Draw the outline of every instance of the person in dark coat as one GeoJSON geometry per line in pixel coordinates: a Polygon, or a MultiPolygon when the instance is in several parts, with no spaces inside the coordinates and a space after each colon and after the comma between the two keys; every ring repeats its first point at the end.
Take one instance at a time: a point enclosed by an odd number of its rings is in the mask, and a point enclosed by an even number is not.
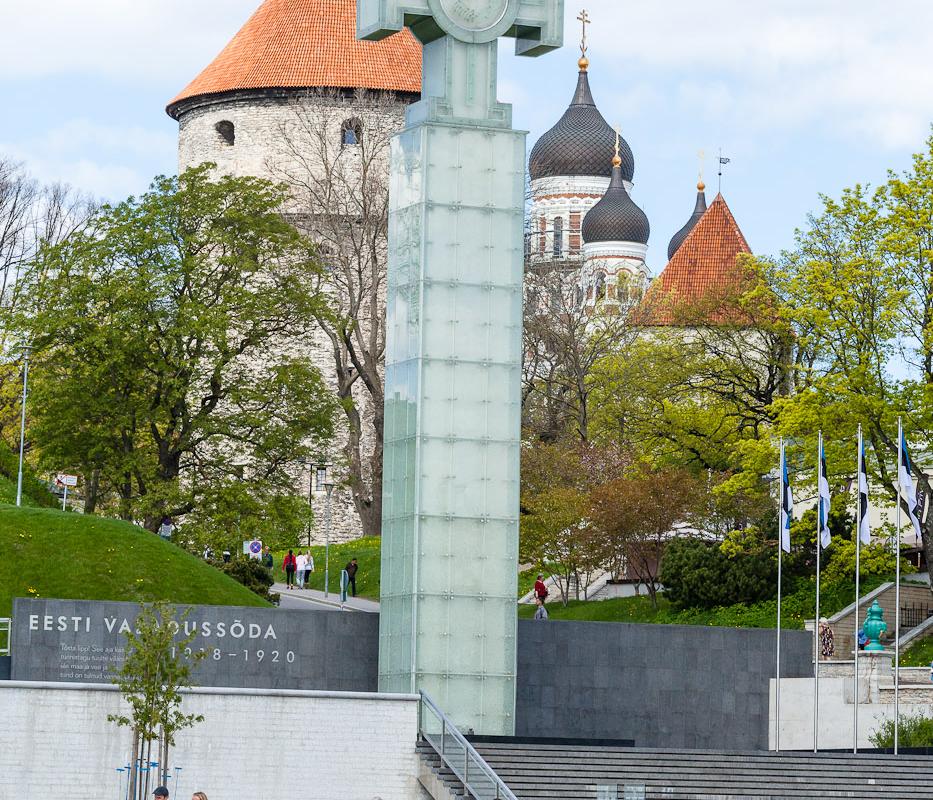
{"type": "Polygon", "coordinates": [[[283,560],[283,569],[286,575],[286,581],[287,589],[294,589],[295,575],[297,567],[297,559],[290,548],[283,560]]]}
{"type": "Polygon", "coordinates": [[[357,558],[352,558],[345,568],[348,578],[348,588],[352,588],[352,596],[356,597],[356,576],[358,569],[357,558]]]}

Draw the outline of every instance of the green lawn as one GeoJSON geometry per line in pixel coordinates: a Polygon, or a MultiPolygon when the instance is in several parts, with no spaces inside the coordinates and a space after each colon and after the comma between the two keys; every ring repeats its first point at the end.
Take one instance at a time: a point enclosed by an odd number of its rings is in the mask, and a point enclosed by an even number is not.
{"type": "Polygon", "coordinates": [[[0,617],[10,615],[14,596],[72,599],[110,600],[145,602],[161,599],[179,603],[262,606],[269,605],[241,584],[181,549],[138,527],[116,520],[46,509],[0,505],[0,617]]]}
{"type": "Polygon", "coordinates": [[[929,667],[933,659],[933,637],[928,636],[921,639],[901,653],[900,660],[900,666],[929,667]]]}
{"type": "MultiPolygon", "coordinates": [[[[548,603],[549,618],[557,620],[577,620],[742,627],[773,628],[776,623],[776,601],[766,601],[751,605],[737,605],[712,609],[677,609],[661,596],[658,609],[654,611],[647,596],[589,602],[571,600],[565,608],[557,601],[548,603]]],[[[814,586],[805,585],[796,591],[789,593],[782,602],[782,629],[803,629],[805,620],[814,616],[814,586]]],[[[825,586],[821,593],[821,616],[831,616],[854,600],[854,586],[843,585],[837,586],[825,586]]],[[[865,594],[886,580],[880,577],[872,577],[862,581],[862,590],[865,594]]],[[[536,608],[532,605],[519,606],[519,617],[532,617],[536,608]]]]}
{"type": "MultiPolygon", "coordinates": [[[[329,592],[340,594],[340,572],[353,557],[357,557],[359,569],[356,577],[357,595],[378,600],[380,591],[381,545],[381,537],[366,537],[350,542],[330,545],[329,592]]],[[[313,546],[310,548],[315,564],[315,570],[308,583],[309,588],[324,590],[325,546],[313,546]]],[[[285,575],[282,569],[282,562],[286,551],[275,552],[275,578],[277,582],[285,583],[285,575]]],[[[309,548],[300,548],[295,550],[296,555],[309,548]]]]}

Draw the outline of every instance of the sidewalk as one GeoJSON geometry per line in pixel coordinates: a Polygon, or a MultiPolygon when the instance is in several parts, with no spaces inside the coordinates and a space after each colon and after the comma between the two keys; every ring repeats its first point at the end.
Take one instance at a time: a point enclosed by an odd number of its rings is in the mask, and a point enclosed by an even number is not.
{"type": "MultiPolygon", "coordinates": [[[[276,583],[271,587],[271,591],[278,593],[284,598],[289,598],[323,607],[328,607],[337,610],[341,609],[340,594],[332,592],[326,599],[323,591],[311,589],[287,589],[286,584],[276,583]]],[[[365,598],[349,596],[343,606],[345,610],[369,613],[379,613],[380,606],[378,602],[365,598]]],[[[289,605],[294,608],[294,603],[289,605]]]]}

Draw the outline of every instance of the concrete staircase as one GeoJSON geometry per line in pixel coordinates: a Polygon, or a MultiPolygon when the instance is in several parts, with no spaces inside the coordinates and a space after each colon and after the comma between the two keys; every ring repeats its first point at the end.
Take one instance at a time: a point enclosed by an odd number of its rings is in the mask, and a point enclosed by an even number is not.
{"type": "MultiPolygon", "coordinates": [[[[499,744],[477,743],[474,747],[520,800],[597,800],[597,787],[608,786],[618,787],[618,799],[622,800],[625,786],[646,786],[646,800],[799,800],[803,798],[850,798],[854,800],[916,800],[933,798],[933,756],[893,756],[870,754],[728,752],[706,751],[671,751],[647,749],[528,744],[499,744]]],[[[450,783],[452,799],[463,796],[454,779],[450,783]]],[[[434,755],[436,768],[443,777],[439,759],[434,755]]],[[[432,757],[422,751],[422,759],[432,757]]]]}
{"type": "MultiPolygon", "coordinates": [[[[843,660],[851,659],[854,646],[854,637],[855,623],[853,617],[855,606],[854,602],[830,618],[829,624],[833,631],[835,644],[835,658],[843,660]]],[[[859,600],[859,621],[863,621],[868,607],[877,600],[885,612],[884,618],[888,625],[888,631],[882,642],[893,642],[895,617],[895,587],[893,582],[883,584],[859,600]]],[[[901,606],[933,607],[933,595],[928,585],[901,581],[901,606]]]]}

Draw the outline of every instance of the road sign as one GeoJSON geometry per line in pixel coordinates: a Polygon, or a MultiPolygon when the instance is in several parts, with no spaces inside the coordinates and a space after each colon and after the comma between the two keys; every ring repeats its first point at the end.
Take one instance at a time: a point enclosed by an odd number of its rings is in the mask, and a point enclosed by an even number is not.
{"type": "Polygon", "coordinates": [[[263,545],[261,540],[253,540],[249,542],[248,550],[249,548],[249,556],[256,559],[260,558],[262,550],[263,545]]]}
{"type": "Polygon", "coordinates": [[[76,487],[78,480],[78,476],[66,474],[58,474],[56,477],[56,483],[66,487],[76,487]]]}

